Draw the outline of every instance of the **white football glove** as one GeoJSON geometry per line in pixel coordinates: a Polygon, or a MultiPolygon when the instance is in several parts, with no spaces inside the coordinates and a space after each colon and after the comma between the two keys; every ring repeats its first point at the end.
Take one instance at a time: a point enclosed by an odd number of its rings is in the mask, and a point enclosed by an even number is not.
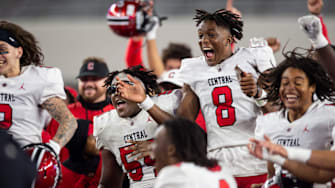
{"type": "Polygon", "coordinates": [[[56,142],[52,140],[49,140],[48,144],[47,142],[46,144],[50,146],[54,151],[57,155],[58,156],[60,152],[61,148],[59,144],[56,142]]]}
{"type": "Polygon", "coordinates": [[[319,49],[324,47],[328,45],[328,41],[327,40],[324,36],[322,32],[322,27],[320,19],[316,16],[312,15],[308,15],[299,18],[298,21],[300,28],[306,33],[312,44],[312,45],[315,49],[319,49]]]}
{"type": "Polygon", "coordinates": [[[146,38],[148,40],[152,40],[156,39],[156,36],[157,30],[159,27],[160,26],[159,19],[157,16],[154,16],[151,18],[154,23],[153,27],[148,33],[147,31],[146,38]]]}

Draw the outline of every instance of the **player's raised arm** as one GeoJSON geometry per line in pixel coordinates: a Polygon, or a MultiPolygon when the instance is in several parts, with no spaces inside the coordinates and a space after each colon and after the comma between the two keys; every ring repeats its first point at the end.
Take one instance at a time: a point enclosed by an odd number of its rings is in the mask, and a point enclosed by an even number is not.
{"type": "Polygon", "coordinates": [[[117,90],[120,94],[120,96],[128,100],[138,103],[139,106],[144,110],[146,110],[157,123],[160,124],[172,118],[172,117],[173,116],[166,112],[161,109],[156,105],[154,103],[146,93],[140,81],[136,80],[135,78],[130,75],[127,75],[128,79],[134,84],[132,85],[128,84],[117,78],[119,82],[118,83],[117,90]]]}
{"type": "Polygon", "coordinates": [[[197,96],[192,90],[189,85],[185,84],[184,83],[183,92],[183,98],[181,102],[177,111],[177,116],[185,117],[186,118],[193,121],[195,120],[198,114],[200,108],[200,104],[199,99],[197,96]]]}

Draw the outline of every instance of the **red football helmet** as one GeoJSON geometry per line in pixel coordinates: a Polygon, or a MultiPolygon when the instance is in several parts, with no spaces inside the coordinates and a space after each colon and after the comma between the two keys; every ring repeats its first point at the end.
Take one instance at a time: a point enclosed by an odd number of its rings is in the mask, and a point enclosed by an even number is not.
{"type": "Polygon", "coordinates": [[[154,26],[154,22],[148,14],[144,11],[144,7],[147,6],[144,0],[121,0],[116,3],[112,4],[109,9],[107,15],[108,24],[111,29],[117,34],[124,37],[130,37],[145,33],[151,30],[154,26]]]}
{"type": "Polygon", "coordinates": [[[60,162],[56,154],[51,147],[46,144],[41,143],[39,144],[31,144],[24,147],[23,149],[30,157],[32,161],[36,164],[38,173],[36,178],[33,183],[32,187],[39,188],[54,188],[57,186],[61,179],[61,169],[60,162]]]}

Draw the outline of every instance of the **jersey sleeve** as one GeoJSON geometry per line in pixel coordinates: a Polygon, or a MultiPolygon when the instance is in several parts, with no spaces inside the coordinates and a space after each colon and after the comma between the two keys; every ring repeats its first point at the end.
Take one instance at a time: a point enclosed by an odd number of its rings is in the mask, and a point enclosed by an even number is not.
{"type": "Polygon", "coordinates": [[[163,168],[160,172],[155,182],[154,188],[172,188],[170,187],[177,188],[188,188],[187,183],[188,178],[187,178],[185,173],[182,170],[182,169],[177,166],[170,166],[163,168]]]}
{"type": "Polygon", "coordinates": [[[265,129],[264,131],[265,118],[267,118],[263,115],[259,115],[256,120],[255,136],[256,139],[262,140],[264,139],[265,129]]]}
{"type": "Polygon", "coordinates": [[[46,70],[45,74],[45,85],[43,89],[41,98],[40,99],[40,104],[42,104],[48,99],[54,97],[58,97],[64,100],[66,99],[66,95],[64,89],[64,84],[61,72],[58,68],[41,68],[46,70]]]}
{"type": "Polygon", "coordinates": [[[179,79],[186,84],[190,85],[192,89],[193,87],[194,89],[193,79],[194,81],[194,75],[193,72],[195,71],[191,69],[195,67],[191,65],[193,64],[192,59],[185,58],[187,59],[183,59],[181,65],[179,73],[177,74],[177,78],[179,79]]]}
{"type": "Polygon", "coordinates": [[[176,90],[169,91],[165,93],[161,94],[157,96],[153,97],[153,99],[158,106],[163,110],[167,112],[172,115],[175,115],[181,101],[183,93],[181,89],[174,89],[176,90]]]}
{"type": "Polygon", "coordinates": [[[276,61],[274,57],[272,49],[268,46],[265,46],[261,47],[249,48],[251,52],[254,56],[255,57],[255,61],[249,62],[252,63],[252,66],[257,68],[257,72],[258,71],[261,73],[268,69],[272,68],[276,66],[276,61]]]}
{"type": "Polygon", "coordinates": [[[104,128],[104,124],[102,117],[103,116],[94,116],[93,121],[93,135],[96,139],[96,147],[100,150],[104,146],[103,139],[100,137],[102,136],[101,133],[102,133],[104,128]]]}
{"type": "Polygon", "coordinates": [[[143,67],[142,56],[142,40],[138,41],[134,41],[133,39],[129,39],[127,48],[126,49],[126,53],[125,58],[127,66],[128,67],[136,66],[138,65],[142,65],[143,67]]]}

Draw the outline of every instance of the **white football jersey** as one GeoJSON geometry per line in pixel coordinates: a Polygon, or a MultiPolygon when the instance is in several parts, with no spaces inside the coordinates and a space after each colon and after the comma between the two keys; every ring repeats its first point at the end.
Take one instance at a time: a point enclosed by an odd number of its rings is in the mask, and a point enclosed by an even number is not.
{"type": "Polygon", "coordinates": [[[256,105],[254,99],[245,95],[241,89],[237,74],[234,68],[237,66],[245,72],[253,74],[255,78],[258,78],[258,72],[262,72],[276,65],[271,48],[267,46],[260,48],[241,48],[233,55],[219,64],[214,66],[209,66],[206,62],[204,56],[193,58],[183,60],[179,76],[186,84],[190,85],[192,89],[198,97],[200,101],[200,105],[205,119],[208,137],[208,149],[210,150],[222,147],[228,147],[247,144],[250,137],[253,137],[257,114],[261,111],[256,105]]]}
{"type": "Polygon", "coordinates": [[[41,137],[41,133],[44,127],[48,124],[51,119],[50,114],[40,106],[48,99],[54,97],[59,97],[65,100],[66,96],[64,90],[64,85],[61,71],[57,68],[30,65],[22,67],[21,75],[8,78],[0,75],[0,128],[8,129],[8,133],[12,135],[15,140],[22,146],[33,143],[38,143],[42,142],[41,137]]]}
{"type": "Polygon", "coordinates": [[[279,111],[267,114],[258,118],[255,133],[256,138],[263,139],[264,134],[268,135],[274,143],[290,147],[299,147],[311,149],[316,150],[329,150],[331,146],[332,136],[332,132],[335,125],[335,116],[331,116],[335,113],[335,106],[325,104],[325,103],[318,100],[311,105],[302,117],[292,122],[289,122],[287,116],[288,111],[283,109],[279,111]]]}
{"type": "MultiPolygon", "coordinates": [[[[296,120],[292,122],[288,122],[288,111],[283,109],[279,111],[267,114],[258,118],[255,133],[256,138],[260,139],[264,139],[263,135],[265,134],[271,138],[274,143],[289,147],[300,147],[315,150],[329,150],[333,139],[332,135],[335,125],[335,116],[331,115],[335,113],[335,106],[328,105],[324,102],[317,100],[308,109],[303,116],[296,120]]],[[[294,177],[286,169],[281,172],[284,173],[286,177],[294,177]]],[[[314,184],[313,187],[327,187],[327,184],[314,184]]],[[[281,167],[275,164],[276,171],[280,171],[281,167]]]]}
{"type": "Polygon", "coordinates": [[[154,188],[214,188],[236,188],[237,186],[235,180],[230,173],[226,172],[221,166],[217,166],[217,168],[211,170],[207,168],[198,166],[193,163],[187,162],[184,162],[169,166],[163,168],[160,172],[155,182],[154,188]]]}
{"type": "MultiPolygon", "coordinates": [[[[96,137],[98,149],[104,148],[110,151],[114,154],[119,165],[122,166],[123,172],[127,174],[130,180],[131,188],[152,188],[155,177],[154,161],[149,157],[139,160],[133,160],[137,156],[131,157],[127,156],[133,151],[131,150],[126,151],[124,148],[132,144],[125,142],[128,140],[140,141],[147,140],[152,140],[158,125],[146,111],[142,110],[134,118],[120,118],[116,110],[111,110],[99,116],[95,116],[93,121],[94,129],[93,135],[96,137]]],[[[171,93],[158,96],[152,98],[156,105],[170,114],[174,114],[179,105],[182,95],[182,90],[175,90],[171,93]]]]}

